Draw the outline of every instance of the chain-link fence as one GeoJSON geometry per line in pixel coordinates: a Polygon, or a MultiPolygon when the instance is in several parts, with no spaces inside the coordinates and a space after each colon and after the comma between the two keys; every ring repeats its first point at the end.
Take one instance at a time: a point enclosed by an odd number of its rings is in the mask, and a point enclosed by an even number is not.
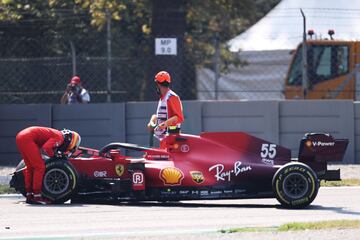
{"type": "MultiPolygon", "coordinates": [[[[21,43],[13,43],[12,48],[16,48],[18,53],[14,53],[7,57],[2,55],[0,58],[0,73],[1,77],[0,96],[0,103],[58,103],[69,81],[73,75],[79,75],[81,79],[83,87],[90,92],[91,102],[106,102],[110,95],[111,102],[132,101],[141,101],[155,99],[155,88],[153,85],[153,77],[158,70],[154,70],[154,57],[150,54],[142,54],[141,51],[132,51],[128,49],[126,54],[122,53],[118,54],[113,50],[111,57],[108,57],[106,51],[106,37],[100,36],[103,42],[101,45],[94,45],[105,50],[104,53],[98,55],[91,52],[84,54],[77,52],[77,45],[63,39],[59,40],[63,46],[63,49],[53,49],[54,53],[59,50],[60,54],[49,55],[43,52],[41,44],[37,39],[29,38],[21,39],[21,43]],[[35,56],[25,56],[30,51],[35,51],[35,56]]],[[[123,37],[119,39],[112,39],[111,44],[113,49],[120,51],[127,48],[126,41],[123,37]]],[[[194,82],[194,77],[188,77],[183,80],[183,86],[188,82],[194,82]]],[[[187,96],[184,96],[185,99],[195,99],[194,91],[187,96]]],[[[145,48],[152,48],[153,43],[149,42],[142,46],[145,48]]],[[[190,64],[187,67],[185,61],[183,61],[184,68],[189,68],[190,64]]],[[[173,61],[174,66],[181,63],[173,61]]],[[[185,71],[187,76],[194,75],[185,71]]]]}
{"type": "MultiPolygon", "coordinates": [[[[137,41],[136,36],[113,36],[109,39],[105,30],[98,32],[94,32],[96,41],[73,41],[64,37],[59,38],[58,34],[45,37],[23,36],[18,39],[8,32],[3,32],[1,39],[2,47],[2,53],[0,57],[0,71],[1,75],[0,98],[0,103],[59,103],[69,81],[74,74],[81,77],[83,87],[90,92],[91,102],[106,102],[111,95],[111,102],[144,100],[140,90],[150,71],[150,56],[138,55],[139,49],[129,49],[128,41],[137,41]],[[108,40],[111,44],[110,51],[107,45],[108,40]]],[[[22,32],[23,26],[17,26],[17,31],[22,32]]],[[[145,47],[150,44],[146,42],[145,47]]],[[[147,39],[137,39],[145,41],[147,39]]]]}
{"type": "MultiPolygon", "coordinates": [[[[84,46],[87,42],[77,44],[63,38],[57,39],[51,52],[43,49],[45,41],[54,41],[54,39],[41,40],[30,37],[21,38],[15,42],[7,43],[8,54],[0,55],[0,71],[1,75],[0,98],[0,103],[58,103],[71,77],[76,74],[81,77],[83,87],[90,92],[91,102],[106,102],[110,95],[112,102],[131,101],[141,101],[155,99],[154,88],[151,84],[154,73],[154,57],[152,53],[144,54],[143,49],[130,51],[128,48],[125,53],[120,50],[131,46],[125,42],[134,40],[135,36],[129,36],[129,40],[124,36],[111,39],[111,57],[107,56],[106,32],[102,32],[95,43],[91,46],[84,46]],[[93,49],[95,46],[103,51],[86,52],[82,49],[93,49]],[[107,88],[110,82],[111,87],[107,88]]],[[[184,71],[182,75],[182,99],[241,99],[246,98],[251,99],[281,98],[284,75],[290,55],[288,53],[250,52],[241,52],[237,57],[244,60],[241,66],[235,67],[230,64],[225,71],[220,69],[221,59],[214,58],[206,64],[201,66],[196,66],[185,58],[180,64],[175,56],[172,64],[177,65],[182,64],[184,71]]],[[[145,40],[140,47],[149,49],[153,51],[153,42],[150,38],[145,40]]],[[[2,40],[7,42],[5,33],[2,40]]],[[[168,55],[167,60],[173,61],[168,55]]],[[[174,82],[180,80],[175,78],[174,82]]]]}
{"type": "Polygon", "coordinates": [[[242,99],[253,100],[257,100],[284,99],[284,88],[287,71],[292,56],[289,52],[289,50],[276,50],[272,51],[242,51],[238,53],[238,57],[244,62],[242,66],[237,67],[231,66],[227,71],[220,73],[217,77],[213,69],[201,68],[197,69],[197,93],[198,99],[205,100],[238,100],[242,99]]]}
{"type": "MultiPolygon", "coordinates": [[[[193,14],[200,14],[205,17],[186,21],[186,10],[182,8],[168,10],[170,14],[163,14],[160,9],[158,20],[152,19],[152,30],[147,29],[151,23],[136,18],[127,23],[125,19],[119,22],[108,19],[100,30],[90,26],[93,17],[81,10],[73,11],[69,9],[53,9],[59,18],[52,18],[49,14],[42,17],[28,16],[18,22],[0,22],[0,78],[2,83],[0,87],[0,103],[59,103],[69,81],[73,75],[79,75],[84,88],[90,92],[91,102],[101,102],[144,101],[156,99],[153,77],[160,70],[168,70],[173,78],[172,88],[184,99],[238,99],[246,97],[242,92],[250,90],[249,94],[263,91],[266,85],[251,89],[244,90],[245,83],[237,82],[241,86],[227,88],[227,74],[237,74],[239,67],[245,70],[253,63],[247,59],[242,60],[243,56],[229,52],[227,42],[237,35],[219,26],[228,26],[228,21],[236,21],[227,16],[223,19],[218,16],[210,22],[206,22],[217,10],[211,8],[212,1],[205,3],[191,2],[193,14]],[[177,39],[177,55],[156,55],[156,38],[177,39]]],[[[143,14],[151,16],[151,10],[143,14]]]]}
{"type": "MultiPolygon", "coordinates": [[[[72,75],[80,75],[84,88],[90,92],[91,102],[103,102],[144,101],[156,99],[152,78],[158,70],[168,70],[173,74],[174,90],[184,99],[216,100],[301,98],[304,90],[302,73],[304,72],[301,51],[289,51],[302,41],[301,30],[296,30],[296,34],[289,38],[276,39],[271,37],[258,38],[249,31],[244,33],[242,38],[254,46],[261,46],[263,50],[255,49],[248,50],[237,47],[235,54],[228,51],[234,48],[235,35],[227,34],[218,29],[215,24],[193,23],[191,33],[185,30],[183,36],[163,35],[168,38],[177,38],[177,55],[156,56],[155,36],[153,33],[145,34],[146,29],[133,29],[133,25],[128,25],[109,21],[102,29],[89,30],[83,26],[90,21],[90,17],[83,13],[66,18],[68,22],[54,24],[48,19],[30,19],[18,23],[0,22],[0,103],[58,103],[72,75]],[[277,49],[272,49],[267,39],[277,44],[277,49]],[[37,26],[45,25],[41,27],[42,32],[37,32],[37,26]],[[290,60],[296,55],[292,65],[290,60]]],[[[352,57],[358,55],[354,42],[346,41],[316,41],[308,46],[307,86],[310,98],[355,98],[356,61],[352,57]],[[334,80],[337,84],[323,85],[327,80],[334,80]]],[[[298,10],[291,12],[297,19],[293,25],[301,29],[301,19],[298,10]]]]}

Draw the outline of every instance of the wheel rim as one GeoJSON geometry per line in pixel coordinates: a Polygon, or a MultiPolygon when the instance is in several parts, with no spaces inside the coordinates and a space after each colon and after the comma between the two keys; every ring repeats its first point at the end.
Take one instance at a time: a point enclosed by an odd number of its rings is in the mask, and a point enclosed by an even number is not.
{"type": "Polygon", "coordinates": [[[60,169],[52,169],[46,173],[44,177],[44,188],[49,192],[53,194],[60,194],[66,191],[68,188],[70,181],[69,177],[68,176],[64,170],[60,169]]]}
{"type": "Polygon", "coordinates": [[[305,196],[309,188],[309,184],[308,183],[306,177],[301,174],[297,173],[292,173],[285,177],[283,184],[283,189],[286,195],[292,198],[297,199],[301,198],[305,196]]]}

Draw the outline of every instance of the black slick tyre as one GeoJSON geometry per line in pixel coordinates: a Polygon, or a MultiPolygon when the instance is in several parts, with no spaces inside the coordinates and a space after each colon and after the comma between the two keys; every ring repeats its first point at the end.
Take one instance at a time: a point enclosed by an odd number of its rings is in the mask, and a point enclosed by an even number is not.
{"type": "Polygon", "coordinates": [[[77,173],[71,163],[65,160],[57,160],[53,161],[49,161],[46,165],[46,169],[43,180],[42,192],[44,196],[48,198],[54,202],[59,204],[68,201],[72,196],[75,193],[78,182],[78,178],[77,173]]]}
{"type": "Polygon", "coordinates": [[[310,167],[305,164],[298,162],[292,162],[283,166],[277,171],[273,177],[272,183],[272,187],[275,195],[278,201],[286,208],[302,208],[306,207],[311,204],[317,195],[319,187],[319,182],[315,173],[310,167]]]}

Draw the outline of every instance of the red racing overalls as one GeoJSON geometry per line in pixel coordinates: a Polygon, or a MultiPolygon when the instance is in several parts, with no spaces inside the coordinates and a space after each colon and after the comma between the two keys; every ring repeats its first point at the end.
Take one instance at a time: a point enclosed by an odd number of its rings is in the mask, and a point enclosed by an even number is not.
{"type": "Polygon", "coordinates": [[[27,168],[24,172],[25,184],[25,189],[27,193],[41,194],[43,177],[45,172],[45,163],[41,155],[41,148],[44,152],[44,153],[50,157],[54,157],[54,152],[57,148],[63,144],[64,140],[63,136],[61,132],[55,129],[44,127],[40,127],[36,126],[27,128],[19,132],[16,137],[16,143],[19,150],[23,158],[27,168]]]}

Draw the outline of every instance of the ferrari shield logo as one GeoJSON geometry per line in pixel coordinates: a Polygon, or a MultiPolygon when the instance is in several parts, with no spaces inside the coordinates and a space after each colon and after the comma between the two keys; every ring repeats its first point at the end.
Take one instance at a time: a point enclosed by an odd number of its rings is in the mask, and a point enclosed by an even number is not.
{"type": "Polygon", "coordinates": [[[205,180],[203,175],[202,172],[198,171],[190,171],[190,173],[192,177],[192,179],[195,183],[200,184],[204,182],[204,180],[205,180]]]}
{"type": "Polygon", "coordinates": [[[118,164],[116,165],[115,166],[115,170],[117,175],[120,177],[123,175],[124,171],[125,170],[124,165],[118,164]]]}

